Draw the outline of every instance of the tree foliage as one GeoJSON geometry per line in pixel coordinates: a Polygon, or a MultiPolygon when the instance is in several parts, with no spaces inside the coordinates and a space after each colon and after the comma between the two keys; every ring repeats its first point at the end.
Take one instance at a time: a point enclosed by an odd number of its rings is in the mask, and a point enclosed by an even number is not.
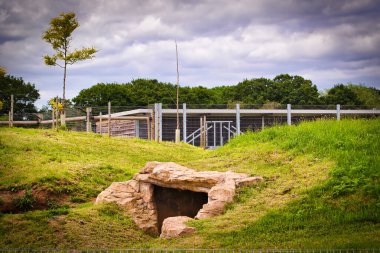
{"type": "Polygon", "coordinates": [[[40,98],[39,91],[36,89],[34,84],[29,83],[25,83],[22,78],[18,78],[10,75],[0,75],[0,100],[3,101],[3,106],[0,112],[3,114],[7,113],[10,109],[10,104],[11,94],[15,95],[14,96],[14,112],[21,113],[33,113],[37,111],[34,104],[36,100],[40,98]]]}
{"type": "MultiPolygon", "coordinates": [[[[233,105],[237,103],[244,104],[256,104],[263,108],[280,108],[282,104],[305,105],[336,104],[347,105],[362,105],[379,103],[380,99],[380,91],[375,89],[356,85],[338,85],[328,91],[324,94],[319,93],[317,87],[311,81],[299,76],[293,76],[286,74],[281,74],[272,79],[264,78],[248,79],[241,82],[236,85],[208,88],[200,86],[190,87],[180,87],[180,103],[195,104],[228,104],[233,105]]],[[[176,90],[175,85],[168,83],[163,83],[156,80],[142,79],[136,79],[129,83],[121,84],[114,83],[110,84],[101,83],[80,91],[79,95],[72,100],[77,105],[102,106],[106,106],[109,100],[114,105],[130,105],[139,106],[151,104],[159,102],[165,104],[175,104],[176,90]]]]}
{"type": "Polygon", "coordinates": [[[326,104],[338,104],[352,106],[360,105],[363,103],[359,98],[355,92],[347,86],[346,86],[342,84],[337,84],[332,88],[328,90],[327,94],[324,98],[325,105],[326,104]]]}
{"type": "Polygon", "coordinates": [[[362,105],[364,105],[368,107],[369,108],[380,108],[380,91],[373,87],[366,87],[362,85],[348,84],[348,88],[354,92],[360,101],[362,105]]]}
{"type": "Polygon", "coordinates": [[[0,66],[0,76],[5,76],[5,75],[7,72],[5,67],[0,66]]]}
{"type": "Polygon", "coordinates": [[[66,77],[67,69],[67,65],[71,65],[79,61],[93,58],[97,50],[93,47],[79,49],[75,49],[72,51],[70,51],[70,44],[72,40],[72,34],[75,29],[79,27],[79,24],[75,17],[75,13],[70,12],[68,13],[61,13],[57,18],[52,18],[50,22],[50,26],[43,34],[42,38],[52,46],[56,53],[52,55],[44,55],[44,61],[46,65],[54,66],[58,66],[64,69],[63,86],[63,101],[65,101],[66,77]]]}

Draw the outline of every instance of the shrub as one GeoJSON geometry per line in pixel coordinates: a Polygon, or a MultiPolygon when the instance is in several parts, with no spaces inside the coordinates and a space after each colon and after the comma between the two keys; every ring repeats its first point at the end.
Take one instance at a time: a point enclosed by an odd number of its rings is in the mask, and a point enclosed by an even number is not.
{"type": "Polygon", "coordinates": [[[26,190],[24,195],[22,197],[14,199],[15,206],[21,211],[27,211],[33,209],[34,205],[36,202],[36,200],[31,190],[29,189],[27,190],[26,190]]]}

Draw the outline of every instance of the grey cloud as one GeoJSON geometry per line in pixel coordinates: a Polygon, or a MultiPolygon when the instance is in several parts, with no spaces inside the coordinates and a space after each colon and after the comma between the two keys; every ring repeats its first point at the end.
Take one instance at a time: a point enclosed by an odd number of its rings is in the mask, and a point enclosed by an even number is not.
{"type": "Polygon", "coordinates": [[[75,11],[81,26],[74,34],[73,47],[94,46],[100,49],[95,59],[71,66],[69,70],[68,96],[75,96],[80,89],[86,88],[98,82],[127,82],[138,77],[153,78],[168,82],[175,82],[175,55],[174,38],[178,41],[180,61],[180,79],[182,85],[209,85],[234,84],[245,78],[262,77],[271,77],[281,73],[301,74],[312,79],[321,89],[338,82],[359,81],[373,86],[380,76],[380,52],[377,47],[380,43],[380,4],[375,0],[344,0],[340,1],[318,0],[309,1],[289,0],[186,1],[131,0],[127,1],[109,0],[80,1],[20,0],[7,1],[0,0],[0,65],[7,67],[10,73],[35,83],[43,93],[43,99],[61,92],[62,73],[61,69],[48,67],[43,64],[41,55],[53,52],[48,44],[41,39],[42,32],[46,29],[51,18],[57,16],[60,12],[75,11]]]}

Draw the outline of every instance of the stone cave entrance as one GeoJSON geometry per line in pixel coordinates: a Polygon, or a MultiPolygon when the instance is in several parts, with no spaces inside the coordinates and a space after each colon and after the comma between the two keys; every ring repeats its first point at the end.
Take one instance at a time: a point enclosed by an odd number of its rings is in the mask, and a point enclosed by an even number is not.
{"type": "Polygon", "coordinates": [[[171,188],[167,188],[155,185],[154,186],[153,194],[155,203],[157,208],[157,220],[158,230],[160,234],[163,221],[168,217],[183,216],[187,216],[193,218],[197,215],[198,211],[202,208],[202,206],[208,202],[208,197],[207,193],[201,192],[195,192],[188,190],[182,190],[171,188]]]}

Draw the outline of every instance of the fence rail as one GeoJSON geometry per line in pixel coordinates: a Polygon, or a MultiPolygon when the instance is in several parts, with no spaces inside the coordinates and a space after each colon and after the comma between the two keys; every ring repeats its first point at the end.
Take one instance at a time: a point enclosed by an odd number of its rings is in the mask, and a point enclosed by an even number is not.
{"type": "Polygon", "coordinates": [[[321,119],[361,118],[380,117],[380,110],[375,108],[346,108],[340,105],[311,108],[288,104],[270,108],[262,106],[232,105],[217,105],[213,107],[207,106],[203,108],[199,105],[191,105],[181,104],[178,112],[169,105],[156,104],[152,106],[142,107],[113,107],[109,102],[108,107],[66,108],[60,117],[57,111],[43,114],[37,113],[24,115],[18,114],[0,115],[0,125],[47,128],[58,129],[59,125],[68,130],[93,132],[115,136],[134,137],[159,141],[175,141],[178,121],[180,132],[179,137],[182,141],[206,148],[211,147],[221,146],[228,142],[232,136],[238,135],[248,130],[255,131],[261,130],[268,126],[283,124],[291,125],[303,121],[321,119]],[[212,128],[204,127],[197,131],[203,123],[207,124],[211,122],[215,123],[212,128]],[[217,130],[215,122],[229,122],[227,128],[218,123],[219,128],[217,130]]]}
{"type": "Polygon", "coordinates": [[[39,249],[17,248],[0,249],[0,253],[379,253],[380,249],[145,249],[80,249],[39,249]]]}

